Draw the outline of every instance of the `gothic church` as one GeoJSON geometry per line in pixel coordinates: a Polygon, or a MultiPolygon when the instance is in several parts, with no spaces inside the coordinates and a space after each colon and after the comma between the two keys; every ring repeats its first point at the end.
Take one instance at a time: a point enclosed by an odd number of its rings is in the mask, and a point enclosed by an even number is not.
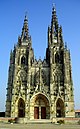
{"type": "Polygon", "coordinates": [[[48,45],[46,51],[46,58],[43,60],[40,59],[38,60],[34,58],[34,51],[32,47],[32,45],[31,36],[29,35],[28,20],[26,16],[25,17],[22,30],[21,36],[18,37],[18,42],[13,51],[11,49],[10,58],[10,62],[8,78],[7,96],[6,101],[6,117],[26,118],[26,120],[43,119],[48,119],[50,120],[54,118],[65,117],[73,117],[75,116],[74,109],[74,104],[73,85],[72,76],[71,65],[71,61],[70,52],[64,44],[62,32],[62,28],[63,27],[59,26],[55,7],[53,7],[52,11],[52,15],[51,24],[48,28],[48,45]]]}

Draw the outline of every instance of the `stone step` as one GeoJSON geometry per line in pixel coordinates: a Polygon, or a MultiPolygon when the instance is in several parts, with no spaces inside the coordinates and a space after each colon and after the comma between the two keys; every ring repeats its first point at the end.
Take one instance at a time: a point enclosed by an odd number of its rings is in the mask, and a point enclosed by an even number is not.
{"type": "Polygon", "coordinates": [[[39,119],[31,120],[27,120],[27,118],[18,118],[17,121],[17,123],[22,123],[33,124],[37,123],[35,124],[42,123],[51,123],[51,120],[49,119],[39,119]]]}
{"type": "Polygon", "coordinates": [[[33,120],[28,120],[27,122],[28,124],[32,123],[34,124],[37,123],[35,124],[42,123],[51,123],[51,120],[49,119],[37,119],[33,120]]]}

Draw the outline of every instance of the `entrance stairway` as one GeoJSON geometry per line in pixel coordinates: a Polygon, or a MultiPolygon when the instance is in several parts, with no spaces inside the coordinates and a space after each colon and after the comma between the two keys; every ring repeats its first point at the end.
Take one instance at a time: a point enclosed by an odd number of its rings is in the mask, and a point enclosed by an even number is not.
{"type": "Polygon", "coordinates": [[[17,123],[21,123],[32,124],[40,124],[38,123],[44,124],[51,123],[51,120],[49,119],[40,119],[28,120],[25,118],[18,118],[17,121],[17,123]]]}

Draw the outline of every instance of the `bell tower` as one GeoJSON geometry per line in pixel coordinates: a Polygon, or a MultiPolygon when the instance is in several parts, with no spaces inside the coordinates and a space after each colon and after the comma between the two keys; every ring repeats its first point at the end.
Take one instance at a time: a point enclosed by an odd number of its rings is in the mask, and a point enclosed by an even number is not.
{"type": "MultiPolygon", "coordinates": [[[[7,92],[6,109],[6,116],[10,116],[13,117],[18,116],[17,109],[18,105],[22,102],[23,104],[25,101],[25,99],[27,99],[29,97],[30,81],[30,68],[34,59],[34,53],[33,53],[31,37],[29,34],[28,24],[28,20],[26,16],[25,17],[24,22],[22,30],[21,36],[18,37],[18,42],[16,46],[15,46],[13,51],[11,51],[10,58],[9,74],[8,85],[7,92]],[[18,102],[19,100],[19,104],[17,102],[17,105],[15,104],[17,100],[18,102]],[[26,96],[27,94],[27,98],[26,98],[26,96]]],[[[26,103],[27,103],[27,100],[24,106],[25,108],[26,103]]],[[[22,115],[20,114],[18,115],[20,116],[22,115]]],[[[20,106],[18,107],[21,108],[20,106]]],[[[24,112],[23,110],[22,112],[24,112]]]]}
{"type": "Polygon", "coordinates": [[[74,98],[73,94],[72,78],[71,73],[71,65],[70,52],[64,45],[63,37],[62,32],[62,28],[58,23],[58,19],[56,14],[56,10],[55,7],[53,7],[52,14],[51,26],[48,27],[48,47],[46,51],[46,60],[50,67],[50,88],[51,102],[51,106],[52,104],[50,111],[51,109],[51,117],[67,117],[74,116],[74,100],[73,102],[74,98]],[[65,98],[69,96],[69,101],[65,98]],[[69,89],[69,94],[66,94],[66,91],[68,92],[69,89]],[[68,79],[67,82],[66,84],[66,79],[68,79]],[[60,105],[61,102],[63,106],[60,105]],[[68,107],[66,106],[65,108],[65,105],[68,105],[68,107]],[[71,109],[68,108],[72,107],[71,108],[71,109]],[[68,110],[70,111],[65,111],[68,110]],[[70,74],[69,72],[70,70],[70,74]],[[72,97],[73,99],[71,99],[72,97]],[[61,110],[62,108],[62,112],[61,110]],[[66,89],[67,87],[67,90],[66,89]]]}

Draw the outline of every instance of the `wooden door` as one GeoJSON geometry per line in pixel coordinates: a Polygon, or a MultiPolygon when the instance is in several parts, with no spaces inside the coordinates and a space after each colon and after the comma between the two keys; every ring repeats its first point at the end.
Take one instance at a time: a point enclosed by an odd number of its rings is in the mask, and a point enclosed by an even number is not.
{"type": "Polygon", "coordinates": [[[39,107],[34,107],[34,119],[39,119],[39,107]]]}
{"type": "Polygon", "coordinates": [[[41,107],[41,119],[46,119],[46,107],[41,107]]]}

